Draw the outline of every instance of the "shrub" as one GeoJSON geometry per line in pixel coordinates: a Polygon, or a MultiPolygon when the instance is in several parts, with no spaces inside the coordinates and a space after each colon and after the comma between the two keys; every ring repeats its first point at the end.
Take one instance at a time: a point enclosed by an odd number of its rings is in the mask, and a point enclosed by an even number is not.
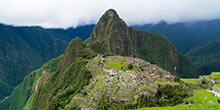
{"type": "Polygon", "coordinates": [[[176,82],[180,82],[180,78],[178,76],[174,75],[174,81],[176,82]]]}
{"type": "Polygon", "coordinates": [[[131,65],[130,63],[128,66],[128,69],[132,69],[133,67],[132,63],[131,65]]]}
{"type": "Polygon", "coordinates": [[[148,107],[165,106],[173,106],[184,102],[184,98],[185,99],[191,95],[192,94],[190,94],[184,91],[188,90],[181,87],[176,87],[168,85],[163,87],[164,86],[159,87],[157,93],[153,96],[141,95],[137,100],[137,104],[138,108],[144,107],[148,107]]]}

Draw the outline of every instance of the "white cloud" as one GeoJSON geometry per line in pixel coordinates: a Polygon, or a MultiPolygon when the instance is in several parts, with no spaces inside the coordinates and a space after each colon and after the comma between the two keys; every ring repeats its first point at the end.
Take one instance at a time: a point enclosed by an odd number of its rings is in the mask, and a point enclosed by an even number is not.
{"type": "Polygon", "coordinates": [[[179,22],[190,21],[207,20],[220,18],[220,0],[0,0],[0,22],[3,23],[17,25],[39,25],[45,27],[63,27],[65,28],[71,26],[75,27],[79,25],[87,24],[96,23],[100,17],[107,9],[112,8],[116,10],[121,17],[123,19],[130,25],[136,24],[153,23],[164,20],[170,23],[179,22]]]}

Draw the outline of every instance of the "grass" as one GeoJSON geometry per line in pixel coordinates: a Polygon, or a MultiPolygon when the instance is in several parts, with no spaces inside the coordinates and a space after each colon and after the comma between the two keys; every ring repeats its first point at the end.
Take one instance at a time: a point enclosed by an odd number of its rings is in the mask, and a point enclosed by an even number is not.
{"type": "Polygon", "coordinates": [[[129,67],[127,66],[129,65],[126,60],[122,60],[118,58],[115,58],[113,61],[119,64],[120,64],[125,67],[129,67]]]}
{"type": "Polygon", "coordinates": [[[211,74],[215,79],[220,80],[220,72],[212,72],[212,74],[211,74]]]}
{"type": "Polygon", "coordinates": [[[171,107],[157,107],[145,108],[141,108],[137,110],[219,110],[220,109],[220,105],[218,104],[193,104],[189,105],[179,105],[171,107]]]}
{"type": "Polygon", "coordinates": [[[84,97],[79,93],[78,93],[73,97],[84,97]]]}
{"type": "Polygon", "coordinates": [[[167,85],[180,85],[180,83],[176,82],[159,82],[158,80],[158,84],[167,85]]]}
{"type": "Polygon", "coordinates": [[[212,77],[209,75],[202,75],[204,76],[200,76],[200,78],[205,77],[209,79],[210,80],[212,80],[212,77]]]}
{"type": "Polygon", "coordinates": [[[30,109],[33,102],[34,101],[35,93],[31,94],[31,95],[28,100],[26,104],[23,109],[24,110],[29,110],[30,109]]]}
{"type": "MultiPolygon", "coordinates": [[[[146,90],[151,93],[156,93],[150,89],[149,90],[149,86],[146,86],[148,85],[141,87],[139,87],[137,93],[143,91],[141,90],[146,90]]],[[[157,89],[157,88],[152,85],[150,85],[150,87],[157,89]]]]}
{"type": "Polygon", "coordinates": [[[191,102],[193,102],[197,104],[203,104],[205,99],[206,99],[206,102],[211,101],[217,103],[219,103],[216,101],[220,98],[213,96],[213,94],[205,90],[196,90],[196,89],[192,92],[194,92],[193,96],[192,96],[187,99],[191,102]]]}
{"type": "Polygon", "coordinates": [[[113,67],[120,70],[128,70],[128,69],[120,64],[110,61],[106,61],[107,65],[111,67],[113,67]]]}
{"type": "Polygon", "coordinates": [[[214,86],[218,87],[219,88],[220,88],[220,84],[215,84],[214,86]]]}
{"type": "Polygon", "coordinates": [[[120,59],[116,58],[115,58],[114,61],[120,63],[126,62],[120,59]]]}
{"type": "Polygon", "coordinates": [[[181,81],[188,83],[199,85],[199,79],[189,78],[184,78],[186,79],[181,79],[181,81]]]}
{"type": "Polygon", "coordinates": [[[139,70],[138,67],[134,66],[133,66],[131,70],[134,71],[138,71],[139,70]]]}
{"type": "Polygon", "coordinates": [[[134,71],[138,71],[138,67],[131,65],[133,66],[132,69],[129,69],[128,66],[129,65],[125,60],[121,60],[121,59],[116,58],[112,61],[106,61],[107,65],[110,65],[108,66],[113,67],[117,69],[122,70],[130,71],[130,70],[134,71]]]}

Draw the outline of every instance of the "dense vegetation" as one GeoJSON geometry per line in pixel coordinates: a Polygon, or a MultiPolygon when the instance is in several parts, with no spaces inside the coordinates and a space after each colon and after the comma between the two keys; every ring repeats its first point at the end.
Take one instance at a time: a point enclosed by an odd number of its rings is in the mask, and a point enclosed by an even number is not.
{"type": "MultiPolygon", "coordinates": [[[[137,100],[137,106],[138,108],[147,107],[166,106],[173,106],[184,102],[184,99],[189,97],[191,95],[187,93],[187,89],[186,89],[183,87],[177,87],[169,85],[168,86],[160,87],[159,87],[158,91],[154,97],[151,97],[143,95],[137,100]]],[[[189,88],[188,92],[190,90],[189,88]]]]}
{"type": "Polygon", "coordinates": [[[137,99],[136,103],[132,104],[119,104],[112,102],[108,101],[104,101],[100,102],[99,107],[98,105],[98,110],[121,110],[136,109],[146,107],[153,107],[160,106],[158,107],[165,106],[173,106],[178,104],[183,103],[184,99],[189,97],[191,95],[187,93],[186,94],[187,89],[179,88],[179,87],[177,88],[173,86],[169,85],[165,86],[160,86],[155,96],[152,96],[142,95],[137,99]]]}
{"type": "Polygon", "coordinates": [[[219,40],[213,41],[211,41],[203,45],[196,48],[191,49],[187,54],[192,60],[195,65],[198,69],[201,74],[207,74],[213,71],[217,71],[216,72],[220,71],[220,38],[219,40]]]}
{"type": "Polygon", "coordinates": [[[169,39],[180,52],[185,53],[190,57],[198,70],[199,70],[200,74],[208,74],[213,71],[220,71],[220,65],[219,67],[220,61],[218,60],[219,58],[219,54],[220,26],[220,20],[213,20],[209,21],[205,21],[188,23],[183,23],[167,24],[166,22],[162,21],[157,24],[148,24],[140,26],[134,26],[135,28],[140,29],[146,30],[152,32],[157,33],[169,39]]]}
{"type": "Polygon", "coordinates": [[[74,62],[66,69],[64,73],[60,74],[56,73],[49,78],[45,83],[44,85],[40,86],[35,98],[34,99],[32,107],[34,107],[31,109],[42,109],[47,108],[50,110],[64,109],[65,105],[67,105],[71,100],[73,96],[77,93],[86,85],[87,85],[91,76],[90,72],[86,69],[85,64],[86,66],[87,62],[86,60],[79,59],[74,62]],[[42,105],[38,105],[41,103],[43,103],[42,105]]]}
{"type": "MultiPolygon", "coordinates": [[[[42,77],[43,71],[44,70],[50,72],[56,71],[58,65],[61,57],[57,57],[59,58],[53,59],[45,64],[40,68],[34,71],[25,77],[22,83],[17,86],[13,91],[9,98],[5,100],[5,101],[1,103],[0,109],[3,110],[21,110],[25,107],[23,106],[27,106],[27,108],[32,104],[36,89],[34,85],[37,85],[35,84],[39,83],[39,78],[44,78],[42,77]]],[[[48,77],[44,77],[45,79],[48,77]]],[[[28,110],[30,109],[25,109],[28,110]]]]}
{"type": "Polygon", "coordinates": [[[89,36],[94,26],[92,25],[76,28],[70,28],[65,30],[63,29],[44,29],[40,27],[17,27],[0,24],[0,100],[7,96],[11,93],[12,88],[16,86],[21,83],[24,77],[25,76],[32,71],[40,67],[44,63],[53,58],[58,56],[63,53],[64,50],[68,44],[69,41],[76,36],[83,36],[84,39],[89,36]]]}
{"type": "MultiPolygon", "coordinates": [[[[50,61],[43,66],[37,70],[26,76],[23,82],[13,90],[13,92],[11,96],[3,102],[1,104],[1,109],[6,110],[19,110],[23,109],[27,110],[34,109],[45,109],[43,108],[52,109],[57,109],[64,108],[71,100],[74,95],[81,90],[84,86],[88,84],[88,82],[91,77],[90,73],[85,66],[88,61],[86,60],[95,56],[96,54],[92,51],[85,47],[81,40],[78,38],[74,38],[71,42],[63,55],[57,58],[50,61]]],[[[70,107],[73,108],[75,107],[70,107]]]]}
{"type": "Polygon", "coordinates": [[[71,42],[65,51],[65,52],[61,60],[61,63],[57,71],[50,77],[48,79],[39,89],[36,95],[34,102],[33,109],[40,109],[47,108],[51,110],[62,109],[69,103],[74,95],[81,90],[84,86],[88,84],[90,77],[91,79],[91,75],[90,73],[85,66],[86,65],[88,61],[86,59],[93,58],[96,54],[92,51],[85,47],[81,40],[78,38],[74,38],[71,42]],[[38,105],[38,104],[43,102],[44,104],[42,105],[38,105]],[[47,97],[44,96],[46,95],[47,97]]]}

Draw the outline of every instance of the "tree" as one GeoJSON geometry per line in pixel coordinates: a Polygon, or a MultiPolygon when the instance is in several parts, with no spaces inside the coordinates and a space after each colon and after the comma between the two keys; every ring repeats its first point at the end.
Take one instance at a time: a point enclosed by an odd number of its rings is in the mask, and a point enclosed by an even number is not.
{"type": "Polygon", "coordinates": [[[133,67],[132,63],[131,65],[130,63],[128,66],[128,69],[132,69],[133,67]]]}

